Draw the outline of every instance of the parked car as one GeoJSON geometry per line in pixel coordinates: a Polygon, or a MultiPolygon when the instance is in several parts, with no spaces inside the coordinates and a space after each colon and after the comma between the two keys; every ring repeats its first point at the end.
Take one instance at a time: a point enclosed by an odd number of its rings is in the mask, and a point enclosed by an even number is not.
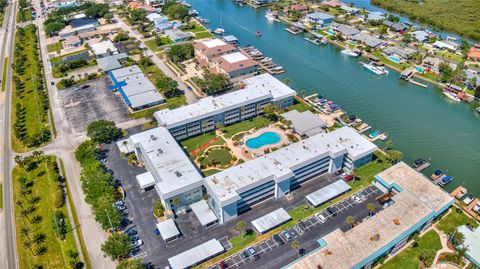
{"type": "Polygon", "coordinates": [[[220,261],[219,264],[219,266],[221,269],[225,269],[229,267],[227,263],[224,261],[220,261]]]}
{"type": "Polygon", "coordinates": [[[143,241],[142,240],[138,240],[132,244],[132,246],[133,248],[137,248],[143,245],[143,241]]]}
{"type": "Polygon", "coordinates": [[[322,223],[324,223],[326,220],[325,216],[323,214],[319,213],[317,213],[316,216],[318,220],[322,223]]]}
{"type": "Polygon", "coordinates": [[[125,203],[123,201],[119,200],[117,201],[112,205],[115,207],[120,211],[122,211],[126,209],[125,203]]]}
{"type": "Polygon", "coordinates": [[[254,262],[255,261],[256,261],[260,259],[260,255],[258,254],[254,254],[252,258],[254,262]]]}
{"type": "Polygon", "coordinates": [[[304,222],[302,221],[301,220],[298,224],[300,228],[304,229],[303,230],[307,229],[307,228],[304,222]]]}
{"type": "Polygon", "coordinates": [[[249,256],[249,254],[247,250],[246,249],[243,253],[242,251],[242,255],[244,259],[247,259],[249,256]]]}
{"type": "Polygon", "coordinates": [[[289,231],[284,231],[283,234],[287,241],[291,241],[292,239],[291,235],[287,232],[289,231]]]}
{"type": "Polygon", "coordinates": [[[132,236],[138,234],[137,230],[133,228],[130,229],[126,230],[128,231],[123,232],[129,236],[132,236]]]}
{"type": "Polygon", "coordinates": [[[253,255],[256,254],[256,250],[252,247],[250,247],[246,250],[249,252],[249,255],[253,255]]]}
{"type": "Polygon", "coordinates": [[[328,206],[327,211],[332,217],[335,217],[337,214],[337,212],[335,211],[336,210],[330,207],[329,208],[328,206]]]}
{"type": "Polygon", "coordinates": [[[480,213],[479,211],[480,209],[480,202],[477,202],[477,203],[473,208],[472,210],[476,212],[480,213]]]}
{"type": "Polygon", "coordinates": [[[56,84],[52,81],[51,82],[50,84],[52,85],[52,86],[56,84]]]}
{"type": "Polygon", "coordinates": [[[273,238],[279,245],[283,245],[284,243],[283,239],[277,234],[275,234],[274,233],[273,238]]]}
{"type": "Polygon", "coordinates": [[[138,241],[139,239],[138,235],[134,235],[130,236],[130,239],[132,243],[134,243],[138,241]]]}
{"type": "Polygon", "coordinates": [[[91,86],[88,84],[84,84],[86,85],[83,85],[79,88],[84,89],[88,88],[91,86]]]}
{"type": "Polygon", "coordinates": [[[463,202],[467,205],[471,204],[474,200],[474,197],[471,195],[467,195],[463,198],[463,202]]]}

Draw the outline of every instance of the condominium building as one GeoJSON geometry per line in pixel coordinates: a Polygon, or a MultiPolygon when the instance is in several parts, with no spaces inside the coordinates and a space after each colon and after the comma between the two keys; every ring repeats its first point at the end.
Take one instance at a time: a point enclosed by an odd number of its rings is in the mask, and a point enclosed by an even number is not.
{"type": "Polygon", "coordinates": [[[453,203],[453,198],[427,178],[404,163],[401,162],[375,176],[373,184],[385,192],[393,195],[386,208],[349,230],[345,231],[338,229],[322,237],[318,240],[320,247],[311,253],[290,264],[285,268],[299,268],[306,269],[329,268],[347,269],[352,268],[372,268],[374,263],[387,254],[394,253],[402,248],[413,234],[430,226],[432,221],[448,209],[453,203]]]}
{"type": "Polygon", "coordinates": [[[213,65],[211,69],[217,73],[223,73],[232,81],[239,81],[239,80],[254,76],[258,71],[259,63],[241,52],[232,53],[217,57],[212,60],[213,65]]]}
{"type": "Polygon", "coordinates": [[[263,108],[268,104],[273,103],[279,108],[283,108],[292,105],[295,95],[295,91],[272,76],[268,74],[264,74],[243,80],[243,89],[229,93],[216,97],[208,97],[201,99],[196,103],[181,107],[172,110],[166,109],[154,113],[154,115],[160,126],[165,126],[178,141],[196,135],[214,130],[219,125],[228,125],[254,117],[263,113],[263,108]]]}
{"type": "Polygon", "coordinates": [[[223,41],[219,39],[205,40],[207,41],[196,42],[194,45],[194,49],[195,55],[199,62],[201,66],[205,66],[213,59],[237,51],[236,47],[230,44],[228,44],[223,41]]]}

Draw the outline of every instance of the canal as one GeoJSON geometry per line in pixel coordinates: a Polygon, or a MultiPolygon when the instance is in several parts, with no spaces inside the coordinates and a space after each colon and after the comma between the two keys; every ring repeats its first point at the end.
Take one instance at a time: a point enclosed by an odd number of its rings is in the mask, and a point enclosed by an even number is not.
{"type": "Polygon", "coordinates": [[[318,93],[340,104],[347,113],[356,115],[373,126],[372,131],[377,129],[388,134],[395,144],[395,148],[403,152],[407,164],[420,157],[431,161],[432,166],[424,172],[429,176],[434,169],[440,169],[455,177],[454,181],[446,187],[448,191],[460,184],[464,184],[472,195],[480,195],[480,119],[474,113],[472,105],[452,103],[444,98],[440,90],[431,85],[426,89],[415,86],[399,79],[397,73],[391,70],[389,75],[380,77],[368,72],[358,63],[358,59],[350,58],[340,54],[340,49],[332,45],[321,47],[308,42],[301,36],[295,36],[285,31],[285,26],[278,22],[268,23],[264,16],[267,9],[255,9],[248,6],[239,7],[233,4],[231,0],[189,0],[193,8],[197,10],[201,16],[210,19],[212,27],[224,27],[227,34],[234,34],[240,41],[242,46],[250,44],[258,48],[267,56],[273,58],[274,62],[284,67],[287,72],[277,77],[282,80],[288,77],[292,81],[291,86],[298,91],[305,89],[309,94],[318,93]],[[256,37],[255,31],[262,31],[262,37],[256,37]]]}

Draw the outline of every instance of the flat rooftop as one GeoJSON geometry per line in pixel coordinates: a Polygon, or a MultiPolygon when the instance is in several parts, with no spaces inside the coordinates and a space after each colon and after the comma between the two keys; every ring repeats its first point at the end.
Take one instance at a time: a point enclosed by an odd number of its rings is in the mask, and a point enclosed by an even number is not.
{"type": "Polygon", "coordinates": [[[334,158],[346,153],[345,147],[338,143],[327,134],[321,133],[262,156],[225,170],[205,178],[205,185],[209,190],[215,194],[215,197],[220,204],[224,205],[240,199],[239,194],[254,187],[269,181],[274,180],[278,182],[293,176],[293,170],[301,167],[307,163],[322,159],[328,156],[334,158]]]}
{"type": "Polygon", "coordinates": [[[324,121],[317,115],[308,110],[304,112],[299,112],[296,110],[291,110],[280,115],[293,124],[291,126],[297,134],[303,135],[312,136],[323,132],[323,128],[327,127],[327,123],[324,121]]]}
{"type": "Polygon", "coordinates": [[[200,42],[202,43],[208,48],[213,48],[213,47],[226,45],[227,44],[223,41],[219,39],[213,39],[209,40],[200,42]]]}
{"type": "Polygon", "coordinates": [[[362,268],[369,260],[371,256],[385,251],[394,245],[400,240],[419,228],[430,219],[436,216],[436,212],[422,194],[408,187],[411,186],[419,186],[424,192],[428,192],[433,200],[443,201],[443,205],[438,204],[439,208],[447,206],[453,201],[451,197],[428,179],[403,163],[400,163],[386,170],[388,174],[397,177],[390,179],[404,189],[392,197],[394,203],[353,228],[345,232],[337,229],[320,239],[322,247],[308,255],[287,266],[286,268],[309,268],[316,269],[320,267],[325,268],[362,268]],[[413,177],[409,178],[410,183],[406,183],[404,179],[409,175],[413,177]],[[413,173],[419,174],[420,177],[414,176],[413,173]]]}
{"type": "Polygon", "coordinates": [[[229,93],[216,97],[208,97],[201,99],[196,103],[180,107],[172,110],[166,109],[155,112],[155,117],[160,124],[169,128],[174,128],[193,121],[198,120],[221,113],[269,98],[280,99],[295,95],[295,91],[284,84],[269,74],[262,74],[253,78],[261,77],[254,80],[248,79],[244,81],[247,86],[243,89],[229,93]]]}
{"type": "Polygon", "coordinates": [[[157,181],[155,187],[162,199],[167,199],[193,187],[202,185],[203,178],[191,161],[166,128],[159,127],[130,136],[130,143],[133,145],[139,145],[142,149],[144,156],[146,160],[154,170],[148,170],[154,175],[157,181]]]}
{"type": "Polygon", "coordinates": [[[379,148],[374,144],[366,139],[360,139],[360,135],[354,130],[350,128],[339,128],[331,132],[329,132],[329,136],[333,139],[338,143],[342,145],[347,149],[349,157],[354,161],[365,156],[366,155],[374,152],[379,148]]]}
{"type": "Polygon", "coordinates": [[[247,56],[240,52],[235,52],[233,53],[221,56],[224,60],[225,59],[227,62],[232,63],[240,62],[243,61],[251,59],[247,57],[247,56]]]}

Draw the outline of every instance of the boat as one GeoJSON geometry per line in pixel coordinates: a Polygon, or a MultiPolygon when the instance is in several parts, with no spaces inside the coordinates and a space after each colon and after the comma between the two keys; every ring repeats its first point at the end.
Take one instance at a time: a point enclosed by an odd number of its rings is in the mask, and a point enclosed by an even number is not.
{"type": "Polygon", "coordinates": [[[214,29],[213,32],[214,33],[218,35],[222,35],[226,32],[225,31],[223,28],[219,27],[218,27],[214,29]]]}
{"type": "Polygon", "coordinates": [[[341,51],[342,54],[353,57],[358,57],[359,55],[358,53],[352,50],[348,49],[345,49],[341,51]]]}
{"type": "Polygon", "coordinates": [[[361,62],[362,65],[370,71],[378,75],[384,75],[388,74],[388,70],[387,70],[383,67],[377,66],[371,63],[365,63],[361,62]]]}
{"type": "Polygon", "coordinates": [[[379,139],[382,141],[384,141],[388,139],[388,138],[387,134],[382,134],[379,139]]]}
{"type": "Polygon", "coordinates": [[[431,179],[434,180],[438,178],[443,175],[442,171],[438,169],[436,170],[435,170],[431,176],[431,179]]]}
{"type": "Polygon", "coordinates": [[[460,102],[461,100],[456,96],[457,95],[453,93],[448,91],[444,91],[442,92],[444,96],[448,98],[448,99],[453,101],[456,102],[460,102]]]}
{"type": "Polygon", "coordinates": [[[271,69],[279,71],[277,70],[283,70],[283,67],[281,66],[277,66],[271,69]]]}
{"type": "Polygon", "coordinates": [[[324,38],[323,38],[320,40],[320,44],[323,45],[327,45],[328,43],[328,41],[324,38]]]}
{"type": "Polygon", "coordinates": [[[451,182],[453,179],[453,177],[451,176],[445,175],[437,184],[441,186],[444,186],[451,182]]]}
{"type": "Polygon", "coordinates": [[[268,22],[274,22],[275,20],[275,15],[271,12],[267,12],[265,16],[268,22]]]}
{"type": "Polygon", "coordinates": [[[413,167],[416,168],[420,167],[421,166],[427,162],[424,159],[420,158],[418,159],[416,159],[413,164],[413,167]]]}
{"type": "Polygon", "coordinates": [[[259,37],[263,34],[259,31],[256,31],[255,35],[258,37],[259,37]]]}
{"type": "Polygon", "coordinates": [[[199,17],[196,19],[200,22],[204,24],[209,24],[210,22],[211,21],[206,18],[200,17],[199,17]]]}
{"type": "Polygon", "coordinates": [[[465,196],[462,201],[463,201],[464,204],[468,206],[469,205],[474,201],[474,197],[472,195],[468,195],[469,194],[465,195],[465,196]]]}

